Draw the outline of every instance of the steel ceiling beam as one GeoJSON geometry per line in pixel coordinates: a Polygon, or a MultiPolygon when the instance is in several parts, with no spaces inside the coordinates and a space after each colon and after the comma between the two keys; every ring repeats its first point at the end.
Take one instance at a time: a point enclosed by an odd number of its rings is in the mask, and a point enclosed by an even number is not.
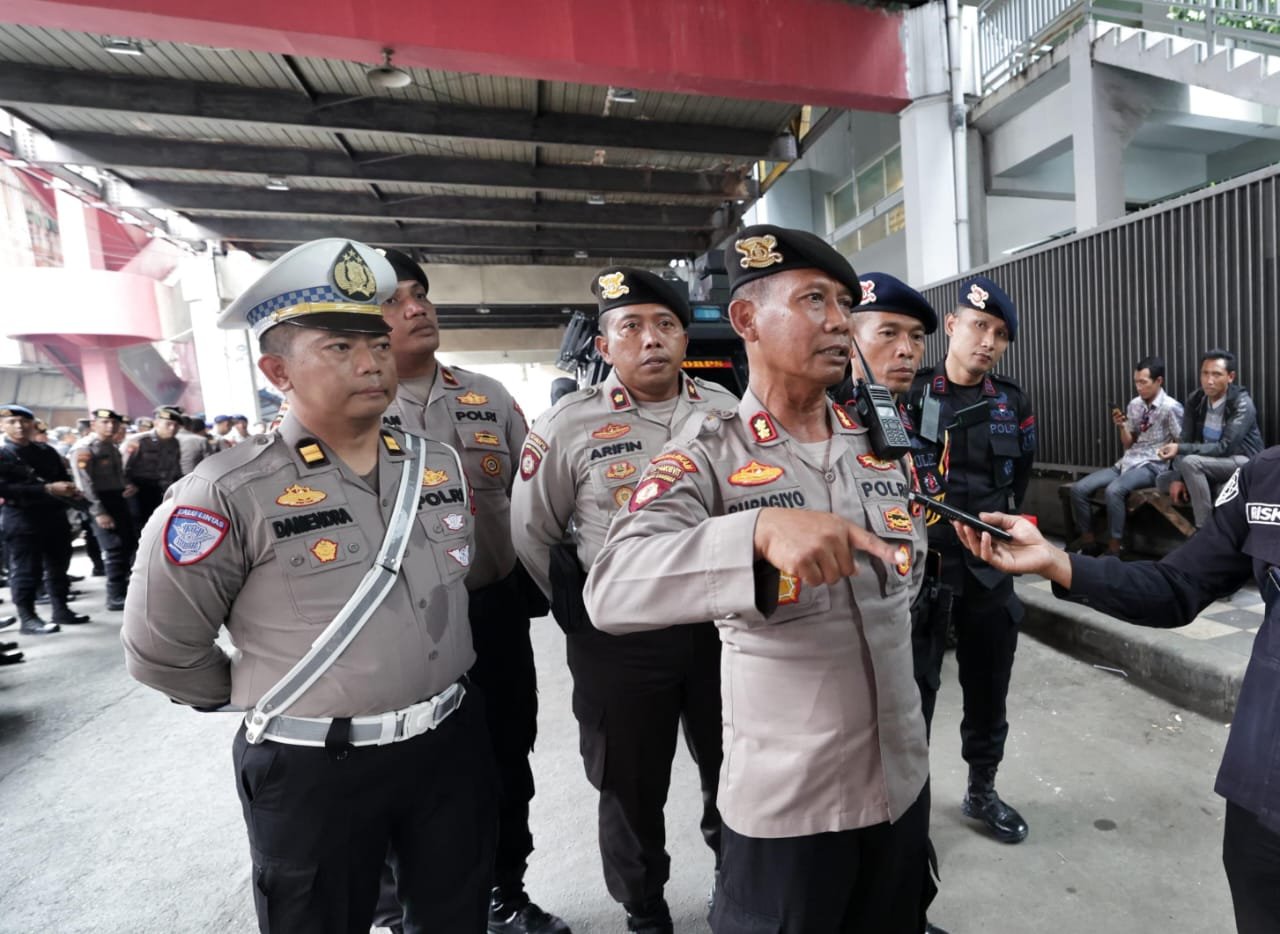
{"type": "Polygon", "coordinates": [[[136,196],[118,201],[117,206],[164,207],[191,213],[224,212],[256,214],[295,214],[408,221],[450,221],[460,223],[497,223],[569,226],[681,229],[711,228],[714,214],[709,207],[695,205],[625,204],[590,205],[582,201],[535,201],[518,198],[483,198],[460,195],[438,196],[398,196],[383,202],[366,193],[298,190],[268,192],[260,187],[166,183],[151,181],[132,184],[136,196]]]}
{"type": "Polygon", "coordinates": [[[705,235],[683,231],[640,230],[597,228],[541,228],[498,226],[477,226],[375,223],[364,221],[299,221],[258,218],[233,218],[194,214],[188,216],[195,223],[224,240],[263,243],[298,243],[326,237],[346,237],[376,245],[444,248],[455,253],[477,248],[492,253],[546,251],[572,252],[583,249],[595,254],[688,257],[706,249],[708,242],[705,235]]]}
{"type": "Polygon", "coordinates": [[[380,183],[413,183],[456,186],[507,187],[534,190],[695,196],[712,205],[724,200],[749,200],[759,193],[755,181],[735,172],[684,172],[569,165],[530,165],[498,160],[457,159],[421,155],[361,153],[355,162],[341,152],[182,141],[162,138],[89,133],[62,133],[27,157],[34,162],[53,164],[77,164],[140,170],[154,169],[262,174],[290,178],[328,179],[380,183]]]}
{"type": "Polygon", "coordinates": [[[0,103],[19,106],[71,107],[125,113],[343,132],[373,132],[400,135],[603,148],[618,148],[786,160],[796,158],[796,142],[791,134],[729,126],[678,123],[545,112],[535,116],[526,111],[474,107],[365,96],[319,95],[313,100],[297,92],[116,74],[108,75],[23,64],[0,63],[0,103]]]}

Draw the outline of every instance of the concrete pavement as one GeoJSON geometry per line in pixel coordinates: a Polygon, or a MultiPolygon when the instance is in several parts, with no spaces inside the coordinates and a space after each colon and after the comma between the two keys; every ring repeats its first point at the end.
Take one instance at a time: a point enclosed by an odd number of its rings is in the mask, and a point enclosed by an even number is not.
{"type": "MultiPolygon", "coordinates": [[[[101,612],[101,582],[90,580],[79,610],[92,612],[96,622],[49,637],[19,637],[30,661],[0,671],[0,934],[88,934],[253,931],[248,856],[230,765],[231,717],[194,714],[131,682],[124,672],[118,640],[119,615],[101,612]]],[[[953,934],[1047,931],[1098,934],[1161,931],[1220,933],[1233,929],[1220,860],[1223,802],[1211,792],[1227,726],[1151,695],[1126,679],[1023,639],[1010,696],[1011,735],[998,787],[1032,825],[1029,840],[1013,848],[987,840],[958,811],[966,771],[958,753],[959,691],[949,657],[934,730],[934,838],[942,860],[943,886],[931,916],[953,934]]],[[[541,688],[540,737],[533,763],[539,790],[532,809],[537,844],[527,882],[536,900],[570,920],[577,934],[622,931],[621,913],[604,892],[596,849],[593,793],[582,774],[561,635],[549,619],[534,624],[541,688]]],[[[698,793],[695,772],[681,749],[668,807],[669,846],[675,867],[668,891],[679,931],[706,931],[704,898],[711,878],[711,858],[697,833],[698,793]]]]}

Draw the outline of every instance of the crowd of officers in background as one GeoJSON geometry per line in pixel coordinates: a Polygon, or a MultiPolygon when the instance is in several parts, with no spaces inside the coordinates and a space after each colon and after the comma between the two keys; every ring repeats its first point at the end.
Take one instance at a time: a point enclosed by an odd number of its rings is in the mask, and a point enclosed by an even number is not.
{"type": "MultiPolygon", "coordinates": [[[[91,615],[74,611],[70,605],[82,595],[71,586],[84,578],[68,574],[74,541],[81,539],[95,577],[106,577],[106,612],[122,611],[139,533],[171,484],[191,472],[207,456],[251,438],[250,422],[244,415],[219,415],[210,423],[175,406],[159,406],[151,416],[128,419],[109,408],[94,409],[74,426],[49,427],[30,407],[14,403],[0,406],[0,550],[0,580],[10,588],[13,612],[0,615],[0,631],[16,626],[23,635],[42,636],[59,632],[63,626],[90,623],[91,615]],[[47,618],[39,611],[47,605],[47,618]]],[[[18,643],[0,639],[0,665],[18,664],[26,658],[18,643]]]]}

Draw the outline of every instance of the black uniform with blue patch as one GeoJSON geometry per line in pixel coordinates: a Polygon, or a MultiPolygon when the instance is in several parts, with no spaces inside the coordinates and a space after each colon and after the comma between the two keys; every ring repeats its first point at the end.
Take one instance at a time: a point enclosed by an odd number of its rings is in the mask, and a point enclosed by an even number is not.
{"type": "Polygon", "coordinates": [[[1069,592],[1055,585],[1055,594],[1140,625],[1167,628],[1189,624],[1210,602],[1233,593],[1251,578],[1256,581],[1265,604],[1265,615],[1255,637],[1214,790],[1228,800],[1223,855],[1240,932],[1280,931],[1280,447],[1270,447],[1237,471],[1220,493],[1209,523],[1186,543],[1158,562],[1124,562],[1112,557],[1093,559],[1072,555],[1072,582],[1069,592]]]}
{"type": "MultiPolygon", "coordinates": [[[[995,767],[1002,759],[1008,728],[1005,703],[1022,612],[1009,576],[989,566],[962,548],[949,522],[935,522],[929,526],[930,562],[922,594],[933,594],[934,605],[921,607],[913,623],[916,665],[926,723],[930,723],[939,687],[947,619],[955,623],[964,712],[961,728],[963,758],[974,768],[995,767]]],[[[991,373],[973,387],[958,386],[947,379],[944,364],[919,370],[907,401],[914,425],[912,454],[924,493],[974,514],[984,511],[1018,512],[1027,488],[1036,450],[1036,418],[1029,398],[1012,379],[991,373]]]]}

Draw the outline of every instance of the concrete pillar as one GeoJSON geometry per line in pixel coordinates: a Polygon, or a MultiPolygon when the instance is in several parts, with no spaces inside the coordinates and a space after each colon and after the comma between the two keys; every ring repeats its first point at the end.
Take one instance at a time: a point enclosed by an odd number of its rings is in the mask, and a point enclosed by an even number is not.
{"type": "Polygon", "coordinates": [[[102,407],[111,408],[123,415],[128,415],[128,391],[115,349],[95,347],[82,347],[80,360],[86,400],[91,409],[102,407]]]}
{"type": "Polygon", "coordinates": [[[222,306],[213,251],[207,248],[203,253],[186,259],[181,280],[182,297],[189,303],[193,339],[199,371],[204,413],[211,417],[218,414],[245,414],[251,422],[258,420],[256,353],[247,329],[219,329],[216,322],[222,306]]]}
{"type": "Polygon", "coordinates": [[[65,268],[84,269],[106,269],[105,258],[99,227],[99,211],[88,206],[77,197],[63,190],[55,190],[55,204],[63,262],[65,268]]]}
{"type": "Polygon", "coordinates": [[[956,243],[955,181],[951,159],[952,143],[949,95],[942,93],[917,99],[899,114],[900,124],[908,279],[913,285],[922,286],[959,273],[956,243]]]}
{"type": "Polygon", "coordinates": [[[1125,207],[1123,160],[1128,133],[1132,132],[1113,105],[1109,77],[1104,66],[1094,66],[1091,45],[1085,41],[1075,41],[1070,52],[1070,84],[1076,229],[1082,231],[1123,216],[1125,207]]]}
{"type": "Polygon", "coordinates": [[[970,126],[966,136],[968,164],[967,170],[970,268],[977,268],[989,262],[989,241],[987,207],[987,172],[985,152],[986,146],[984,136],[974,127],[970,126]]]}

